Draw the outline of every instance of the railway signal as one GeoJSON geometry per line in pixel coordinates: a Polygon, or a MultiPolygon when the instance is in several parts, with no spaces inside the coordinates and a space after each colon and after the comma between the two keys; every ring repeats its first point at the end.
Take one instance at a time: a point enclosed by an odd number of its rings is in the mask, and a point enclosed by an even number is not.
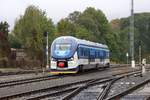
{"type": "Polygon", "coordinates": [[[128,64],[128,59],[129,55],[127,51],[126,55],[127,59],[127,66],[128,64]]]}
{"type": "Polygon", "coordinates": [[[44,34],[43,34],[46,39],[46,53],[45,51],[46,57],[46,67],[48,70],[49,66],[49,62],[48,58],[49,60],[48,55],[49,55],[48,50],[48,32],[44,32],[44,34]]]}

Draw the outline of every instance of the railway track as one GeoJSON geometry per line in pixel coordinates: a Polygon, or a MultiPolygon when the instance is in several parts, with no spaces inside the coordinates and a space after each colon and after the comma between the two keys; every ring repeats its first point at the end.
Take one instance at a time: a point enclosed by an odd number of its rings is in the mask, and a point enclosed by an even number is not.
{"type": "MultiPolygon", "coordinates": [[[[19,71],[12,71],[6,72],[0,71],[0,76],[4,76],[17,75],[27,74],[38,73],[43,73],[43,70],[21,70],[19,71]]],[[[48,70],[44,71],[47,72],[48,72],[48,70]]]]}
{"type": "MultiPolygon", "coordinates": [[[[111,78],[107,78],[109,77],[105,78],[93,79],[82,82],[80,82],[73,84],[70,86],[68,86],[69,85],[71,84],[68,84],[67,87],[68,88],[64,88],[62,91],[62,89],[57,91],[58,92],[54,92],[53,95],[54,97],[54,94],[56,99],[56,96],[62,96],[62,94],[71,93],[75,91],[80,91],[81,89],[86,87],[86,84],[92,83],[92,82],[99,81],[99,83],[101,83],[106,82],[111,80],[111,78]]],[[[41,99],[46,97],[53,96],[49,93],[41,95],[38,95],[38,96],[27,99],[28,100],[34,100],[41,99]]],[[[62,99],[64,98],[59,98],[62,99]]],[[[91,85],[93,84],[89,84],[91,85]]],[[[62,87],[64,87],[63,85],[62,87]]]]}
{"type": "MultiPolygon", "coordinates": [[[[115,100],[115,99],[118,99],[126,95],[130,94],[131,93],[142,86],[150,82],[150,78],[149,79],[147,79],[137,84],[138,85],[133,86],[117,94],[113,95],[109,97],[106,100],[115,100]]],[[[147,100],[149,100],[148,98],[147,100]]],[[[149,98],[149,97],[148,97],[149,98]]]]}
{"type": "MultiPolygon", "coordinates": [[[[44,81],[52,79],[60,78],[61,76],[61,78],[69,76],[78,76],[90,73],[99,72],[97,71],[102,71],[105,69],[101,69],[97,70],[92,70],[86,71],[83,73],[74,74],[64,75],[59,76],[61,75],[56,75],[46,76],[48,75],[44,76],[37,77],[24,79],[14,80],[8,81],[0,82],[0,88],[8,87],[18,85],[30,83],[44,81]]],[[[113,69],[117,69],[116,68],[121,67],[120,68],[125,67],[123,66],[122,66],[120,67],[120,66],[119,64],[117,67],[113,67],[113,69]]]]}
{"type": "Polygon", "coordinates": [[[77,92],[79,92],[88,87],[96,84],[103,84],[103,86],[107,82],[120,77],[123,77],[131,75],[140,73],[140,71],[136,71],[138,72],[131,72],[127,74],[127,72],[125,73],[116,74],[112,76],[108,77],[104,77],[95,79],[91,79],[83,81],[75,82],[74,84],[74,82],[67,84],[53,87],[45,88],[37,90],[28,91],[28,92],[17,93],[12,95],[8,95],[6,96],[0,97],[0,100],[7,99],[13,99],[18,100],[16,99],[21,100],[19,99],[35,100],[45,98],[50,96],[51,97],[56,96],[54,97],[58,96],[59,97],[61,95],[62,98],[62,93],[63,95],[64,93],[63,97],[65,97],[60,99],[64,99],[65,100],[71,97],[73,97],[72,94],[77,94],[77,92]],[[66,96],[66,94],[68,94],[69,92],[69,96],[66,96]]]}
{"type": "Polygon", "coordinates": [[[98,99],[96,100],[104,100],[106,98],[107,94],[110,90],[111,87],[114,82],[122,78],[131,76],[132,75],[137,74],[137,75],[141,73],[138,71],[136,72],[132,72],[127,74],[121,75],[120,73],[119,77],[117,74],[115,77],[115,75],[112,77],[99,81],[97,81],[97,79],[94,81],[90,82],[84,86],[82,86],[77,89],[63,98],[62,100],[69,100],[76,96],[78,94],[82,91],[85,90],[83,91],[88,91],[88,88],[94,85],[100,85],[101,84],[105,87],[102,87],[103,91],[101,93],[100,91],[96,98],[98,99]]]}
{"type": "Polygon", "coordinates": [[[92,72],[96,72],[99,70],[93,70],[91,71],[87,71],[83,73],[76,74],[74,75],[75,74],[71,75],[72,74],[66,75],[55,75],[47,76],[49,75],[37,77],[24,79],[15,80],[9,81],[0,82],[0,88],[8,87],[18,85],[30,83],[44,81],[52,79],[61,78],[69,76],[77,76],[90,73],[92,72]]]}
{"type": "MultiPolygon", "coordinates": [[[[23,70],[21,71],[7,72],[2,72],[4,71],[1,72],[0,70],[0,76],[4,76],[17,75],[27,74],[38,73],[43,73],[43,70],[24,70],[26,71],[23,70]]],[[[123,64],[116,64],[118,65],[114,64],[110,66],[112,67],[110,68],[115,68],[128,66],[125,64],[121,65],[123,64]]],[[[45,72],[49,72],[47,69],[45,72]]]]}
{"type": "Polygon", "coordinates": [[[53,75],[51,76],[44,76],[32,78],[25,79],[15,80],[10,81],[0,82],[0,88],[8,87],[18,85],[30,83],[35,82],[45,81],[50,79],[54,79],[60,77],[57,75],[53,75]]]}
{"type": "MultiPolygon", "coordinates": [[[[70,94],[77,94],[82,91],[82,90],[87,88],[95,84],[102,84],[101,88],[106,92],[100,92],[98,98],[101,98],[98,100],[103,100],[103,98],[106,98],[107,94],[107,93],[110,89],[112,83],[115,82],[116,78],[122,76],[122,75],[129,76],[134,74],[138,74],[135,76],[138,76],[141,71],[139,71],[133,72],[133,70],[129,70],[131,71],[119,73],[110,75],[109,77],[103,77],[96,79],[91,79],[78,82],[73,82],[69,84],[61,85],[55,87],[51,87],[40,89],[29,91],[22,92],[18,93],[16,93],[9,95],[2,96],[1,95],[0,100],[6,100],[10,99],[19,100],[25,99],[30,100],[34,100],[46,98],[57,99],[62,99],[66,100],[65,97],[70,94]],[[75,91],[76,91],[76,93],[72,93],[75,91]],[[62,97],[64,98],[59,98],[62,97]]],[[[21,81],[20,83],[18,82],[15,84],[15,82],[10,82],[9,85],[0,84],[0,87],[6,86],[5,87],[9,86],[13,86],[16,85],[29,83],[42,81],[52,79],[54,78],[50,77],[44,76],[45,77],[41,77],[41,79],[38,79],[38,78],[34,80],[32,79],[21,81]]],[[[91,71],[75,75],[72,76],[79,76],[85,74],[85,75],[92,72],[98,72],[95,70],[93,71],[91,71]]],[[[60,78],[59,76],[57,77],[53,77],[56,78],[60,78]]]]}
{"type": "MultiPolygon", "coordinates": [[[[87,81],[91,81],[93,79],[90,80],[82,81],[74,83],[67,84],[54,87],[41,89],[39,90],[30,91],[22,93],[11,95],[3,97],[0,97],[0,99],[7,99],[11,98],[11,99],[16,97],[25,96],[25,95],[28,96],[29,94],[33,94],[33,96],[36,92],[36,94],[39,93],[40,93],[40,95],[41,97],[41,92],[52,91],[52,93],[53,95],[58,93],[60,92],[53,93],[54,91],[58,91],[59,89],[59,91],[69,87],[73,87],[74,86],[75,87],[83,84],[89,82],[87,81]]],[[[101,79],[102,79],[102,78],[101,77],[101,79]]],[[[29,99],[30,99],[30,98],[29,97],[29,99]]],[[[40,98],[40,97],[39,97],[39,98],[40,98]]]]}

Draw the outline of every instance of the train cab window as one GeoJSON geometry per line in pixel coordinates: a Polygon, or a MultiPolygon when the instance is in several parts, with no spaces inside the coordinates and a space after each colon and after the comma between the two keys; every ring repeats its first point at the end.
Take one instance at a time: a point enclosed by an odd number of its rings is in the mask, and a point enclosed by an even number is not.
{"type": "Polygon", "coordinates": [[[63,51],[70,50],[71,46],[71,44],[56,44],[56,50],[63,51]]]}
{"type": "Polygon", "coordinates": [[[83,49],[83,57],[87,56],[86,55],[85,51],[86,52],[85,48],[83,48],[83,49]]]}
{"type": "Polygon", "coordinates": [[[102,57],[102,53],[100,49],[99,54],[100,59],[102,57]]]}
{"type": "Polygon", "coordinates": [[[90,49],[90,58],[94,58],[95,57],[95,53],[94,49],[90,49]]]}
{"type": "Polygon", "coordinates": [[[101,50],[100,53],[100,58],[103,59],[104,59],[104,50],[101,50]]]}
{"type": "Polygon", "coordinates": [[[84,50],[85,49],[81,48],[81,54],[82,58],[84,55],[84,50]]]}
{"type": "Polygon", "coordinates": [[[109,52],[106,52],[106,58],[109,58],[109,52]]]}
{"type": "Polygon", "coordinates": [[[100,51],[98,49],[98,58],[100,58],[100,51]]]}
{"type": "Polygon", "coordinates": [[[84,51],[82,47],[79,47],[78,50],[78,54],[79,58],[84,56],[84,51]]]}
{"type": "Polygon", "coordinates": [[[107,52],[105,51],[103,51],[104,57],[105,59],[107,56],[107,52]]]}
{"type": "Polygon", "coordinates": [[[85,57],[88,58],[89,58],[89,49],[87,47],[85,50],[85,57]]]}
{"type": "Polygon", "coordinates": [[[84,48],[84,57],[87,58],[88,56],[88,49],[86,48],[84,48]]]}
{"type": "Polygon", "coordinates": [[[99,53],[97,49],[95,52],[95,57],[98,58],[99,58],[99,53]]]}

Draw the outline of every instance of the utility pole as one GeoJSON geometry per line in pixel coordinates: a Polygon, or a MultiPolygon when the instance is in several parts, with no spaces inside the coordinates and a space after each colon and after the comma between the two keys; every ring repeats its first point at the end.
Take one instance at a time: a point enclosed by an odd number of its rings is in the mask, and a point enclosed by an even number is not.
{"type": "Polygon", "coordinates": [[[130,24],[130,48],[131,62],[131,67],[134,68],[135,68],[135,64],[134,55],[134,2],[135,1],[131,0],[131,11],[130,24]]]}
{"type": "Polygon", "coordinates": [[[142,59],[141,48],[141,41],[139,41],[139,64],[141,67],[142,62],[141,64],[142,59]]]}
{"type": "Polygon", "coordinates": [[[46,67],[48,70],[49,66],[49,54],[48,50],[49,52],[48,47],[48,32],[44,32],[45,41],[46,45],[45,52],[46,57],[45,55],[46,63],[46,67]]]}
{"type": "Polygon", "coordinates": [[[48,51],[49,51],[48,48],[48,31],[47,34],[46,41],[47,39],[46,48],[46,52],[47,62],[46,67],[48,70],[49,66],[49,58],[48,54],[49,56],[48,51]]]}

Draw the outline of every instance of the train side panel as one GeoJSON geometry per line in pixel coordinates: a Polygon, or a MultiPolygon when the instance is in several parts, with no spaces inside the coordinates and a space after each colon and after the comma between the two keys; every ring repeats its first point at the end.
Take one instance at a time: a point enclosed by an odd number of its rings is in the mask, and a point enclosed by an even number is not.
{"type": "Polygon", "coordinates": [[[78,57],[79,65],[82,66],[83,71],[84,69],[88,69],[102,67],[110,67],[108,66],[109,64],[109,51],[106,49],[92,47],[83,45],[79,45],[78,47],[77,54],[78,52],[78,57]]]}

